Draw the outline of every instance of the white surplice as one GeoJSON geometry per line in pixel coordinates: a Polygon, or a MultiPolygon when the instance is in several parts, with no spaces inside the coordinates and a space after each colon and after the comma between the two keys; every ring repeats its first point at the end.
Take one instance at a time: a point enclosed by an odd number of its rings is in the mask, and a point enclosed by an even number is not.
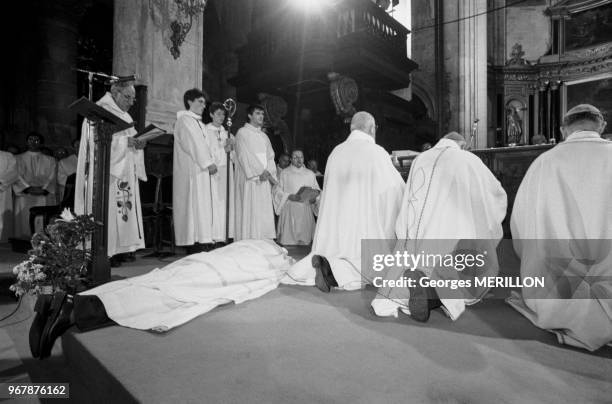
{"type": "MultiPolygon", "coordinates": [[[[277,211],[279,218],[277,229],[277,238],[278,242],[284,245],[307,245],[311,243],[315,227],[315,205],[308,203],[287,200],[277,211]]],[[[280,172],[279,184],[282,190],[289,194],[295,194],[304,186],[310,187],[316,189],[320,189],[314,173],[303,166],[299,168],[291,165],[280,172]]]]}
{"type": "Polygon", "coordinates": [[[217,188],[213,186],[208,167],[214,163],[214,158],[206,138],[205,125],[201,120],[201,116],[190,111],[178,111],[174,134],[173,181],[173,210],[175,239],[177,245],[191,245],[195,243],[213,243],[213,217],[222,213],[213,211],[217,197],[217,188]]]}
{"type": "Polygon", "coordinates": [[[524,289],[521,294],[515,293],[508,299],[509,303],[537,326],[555,332],[560,342],[594,351],[612,340],[612,142],[602,139],[597,132],[581,131],[572,134],[563,142],[538,157],[529,168],[520,186],[515,199],[511,221],[511,228],[515,249],[521,260],[521,277],[544,277],[545,289],[524,289]]]}
{"type": "Polygon", "coordinates": [[[218,169],[217,173],[211,176],[212,186],[216,188],[216,197],[213,201],[213,212],[212,237],[215,242],[222,242],[226,241],[226,220],[229,219],[228,234],[229,238],[233,238],[235,225],[234,218],[234,168],[235,152],[230,152],[229,166],[227,163],[228,157],[224,148],[228,139],[228,133],[223,126],[217,127],[211,123],[205,125],[206,138],[213,157],[214,163],[218,169]],[[226,217],[227,201],[229,201],[229,218],[226,217]],[[229,188],[227,185],[227,178],[229,179],[229,188]],[[228,166],[229,168],[229,177],[228,176],[228,166]]]}
{"type": "Polygon", "coordinates": [[[19,176],[17,168],[17,164],[15,156],[8,152],[0,151],[0,243],[7,242],[9,237],[13,237],[13,194],[12,185],[18,180],[19,176]]]}
{"type": "Polygon", "coordinates": [[[274,152],[268,137],[261,129],[247,123],[236,133],[236,155],[237,161],[235,173],[235,240],[248,239],[274,239],[276,236],[272,198],[272,190],[269,181],[260,181],[259,177],[266,169],[276,180],[276,166],[274,160],[274,152]]]}
{"type": "Polygon", "coordinates": [[[57,167],[57,180],[59,192],[57,200],[59,204],[63,200],[65,189],[66,182],[68,177],[76,172],[78,163],[78,157],[73,154],[59,161],[57,167]]]}
{"type": "MultiPolygon", "coordinates": [[[[477,276],[493,276],[498,273],[499,267],[495,253],[496,247],[503,235],[502,222],[506,214],[507,196],[500,183],[482,161],[473,153],[462,150],[454,140],[441,139],[434,147],[420,154],[412,163],[400,211],[395,228],[397,238],[411,240],[401,245],[410,253],[418,254],[423,251],[427,254],[450,254],[457,248],[459,241],[466,242],[479,251],[488,251],[486,264],[478,270],[477,276]]],[[[396,316],[399,307],[406,311],[410,289],[403,288],[381,288],[377,299],[372,302],[372,306],[377,314],[383,316],[396,316]]],[[[440,299],[451,319],[456,320],[465,309],[466,300],[470,303],[474,302],[485,294],[486,290],[471,290],[469,294],[474,298],[466,299],[467,293],[463,290],[438,289],[440,299]]],[[[457,279],[462,275],[453,269],[422,265],[418,268],[432,279],[457,279]]],[[[386,279],[400,279],[406,267],[393,267],[386,275],[386,279]]]]}
{"type": "Polygon", "coordinates": [[[295,261],[287,255],[287,251],[270,240],[244,240],[210,252],[190,255],[159,269],[155,269],[147,274],[108,283],[82,293],[82,295],[96,295],[102,302],[109,318],[123,326],[144,330],[166,331],[183,324],[207,312],[220,305],[232,302],[238,304],[261,296],[277,287],[281,278],[295,261]]]}
{"type": "Polygon", "coordinates": [[[392,164],[389,154],[381,147],[375,144],[374,139],[363,131],[354,130],[344,142],[334,148],[328,159],[315,234],[311,253],[292,267],[282,283],[306,285],[314,285],[316,271],[311,264],[312,254],[322,255],[329,261],[333,274],[340,288],[346,290],[355,290],[370,282],[371,278],[369,273],[362,273],[361,262],[361,239],[395,239],[395,223],[401,205],[404,183],[399,173],[392,164]]]}
{"type": "MultiPolygon", "coordinates": [[[[133,127],[112,134],[112,139],[110,157],[110,169],[107,222],[108,230],[108,256],[128,252],[132,252],[145,247],[139,187],[139,180],[147,181],[144,162],[144,151],[128,146],[128,138],[134,136],[137,132],[133,127]]],[[[75,188],[75,214],[92,213],[95,144],[94,141],[94,129],[86,119],[83,123],[77,167],[77,174],[75,188]]],[[[128,123],[133,123],[132,117],[128,113],[121,110],[108,92],[96,103],[128,123]]]]}
{"type": "Polygon", "coordinates": [[[15,237],[28,239],[32,236],[29,223],[30,213],[30,208],[38,206],[47,206],[56,204],[56,160],[52,157],[39,152],[28,151],[16,156],[17,168],[19,175],[19,179],[13,184],[14,198],[14,231],[15,237]],[[29,187],[40,187],[49,192],[48,195],[38,196],[26,194],[22,191],[29,187]]]}

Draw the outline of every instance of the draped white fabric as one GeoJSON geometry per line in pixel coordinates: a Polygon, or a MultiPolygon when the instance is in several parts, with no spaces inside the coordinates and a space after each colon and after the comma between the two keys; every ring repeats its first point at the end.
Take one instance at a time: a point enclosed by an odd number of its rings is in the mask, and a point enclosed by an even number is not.
{"type": "Polygon", "coordinates": [[[612,341],[612,142],[603,139],[595,132],[574,132],[565,141],[540,156],[532,163],[521,184],[515,199],[511,223],[511,227],[515,248],[521,260],[521,277],[544,276],[546,294],[530,299],[530,290],[523,290],[523,294],[513,294],[507,301],[537,326],[555,332],[560,342],[587,349],[592,351],[612,341]],[[554,246],[555,256],[551,261],[550,246],[554,246]],[[571,240],[554,242],[548,240],[571,240]]]}
{"type": "MultiPolygon", "coordinates": [[[[433,148],[421,154],[413,161],[402,202],[402,207],[397,219],[395,229],[398,239],[411,239],[405,246],[409,252],[417,254],[422,251],[428,253],[445,254],[453,252],[459,240],[483,239],[481,248],[494,252],[497,244],[503,235],[502,222],[506,214],[507,204],[506,194],[498,180],[477,156],[470,152],[462,150],[455,141],[448,139],[441,139],[433,148]],[[428,240],[440,240],[433,243],[428,240]],[[433,247],[437,251],[430,251],[433,247]]],[[[409,295],[408,288],[381,288],[379,292],[381,296],[393,297],[393,302],[382,297],[373,301],[372,306],[378,314],[384,316],[395,315],[401,303],[405,304],[409,295]]],[[[455,321],[466,307],[461,290],[456,290],[456,298],[448,298],[452,291],[446,289],[438,293],[447,297],[441,300],[450,317],[455,321]]],[[[433,279],[457,277],[456,271],[424,266],[420,268],[426,275],[433,279]]],[[[480,276],[491,276],[497,274],[499,268],[495,254],[489,254],[486,270],[481,271],[480,276]]],[[[391,268],[385,278],[392,279],[399,279],[406,268],[391,268]]]]}
{"type": "Polygon", "coordinates": [[[210,123],[205,126],[206,140],[212,155],[214,163],[218,169],[217,173],[211,176],[211,186],[217,189],[213,194],[217,196],[213,201],[212,212],[213,210],[213,226],[212,235],[213,241],[226,241],[226,220],[229,219],[228,233],[229,238],[233,238],[235,225],[234,179],[234,170],[235,152],[230,152],[229,171],[229,177],[228,176],[228,169],[227,154],[224,148],[229,138],[233,138],[233,136],[228,137],[228,132],[221,126],[217,127],[210,123]],[[226,218],[226,209],[229,204],[229,218],[226,218]],[[229,178],[229,188],[227,185],[227,178],[229,178]]]}
{"type": "Polygon", "coordinates": [[[395,239],[395,223],[401,204],[404,184],[400,174],[392,164],[389,154],[381,147],[375,144],[374,139],[366,133],[356,130],[350,134],[346,140],[335,148],[328,159],[316,228],[313,243],[312,252],[293,267],[283,282],[289,284],[314,285],[315,271],[311,264],[312,254],[318,254],[327,257],[340,289],[352,290],[361,288],[370,278],[369,274],[361,274],[361,239],[395,239]]]}
{"type": "Polygon", "coordinates": [[[243,240],[207,253],[201,253],[188,256],[162,268],[154,270],[144,275],[108,283],[82,293],[82,295],[96,295],[103,303],[109,318],[123,326],[144,330],[154,329],[158,331],[167,331],[209,311],[220,305],[232,302],[238,304],[261,296],[277,287],[281,278],[293,263],[286,250],[269,240],[243,240]]]}
{"type": "MultiPolygon", "coordinates": [[[[312,241],[315,227],[315,209],[313,204],[287,200],[280,210],[277,230],[278,242],[284,245],[307,245],[312,241]]],[[[320,189],[314,173],[303,166],[298,168],[292,165],[281,171],[279,182],[281,189],[288,194],[295,194],[299,191],[301,187],[306,186],[316,189],[320,189]]]]}
{"type": "Polygon", "coordinates": [[[266,169],[276,180],[276,166],[274,162],[274,152],[267,136],[262,130],[248,123],[236,133],[236,156],[237,162],[235,176],[235,240],[248,239],[274,239],[276,235],[274,219],[271,184],[267,181],[260,181],[259,177],[266,169]]]}
{"type": "MultiPolygon", "coordinates": [[[[140,198],[139,180],[147,181],[144,162],[144,152],[128,146],[128,138],[134,136],[137,132],[133,127],[113,134],[112,139],[110,157],[110,171],[108,200],[108,257],[119,253],[132,252],[145,247],[140,198]]],[[[77,214],[92,213],[92,208],[95,146],[94,139],[94,128],[86,119],[83,123],[77,167],[77,174],[75,188],[75,204],[74,209],[77,214]]],[[[128,123],[134,122],[128,112],[121,111],[108,92],[96,103],[128,123]]]]}
{"type": "Polygon", "coordinates": [[[220,212],[214,212],[213,207],[218,205],[217,187],[213,185],[209,169],[215,160],[211,149],[206,137],[205,125],[201,120],[201,116],[190,111],[178,111],[174,132],[173,181],[173,210],[175,241],[177,245],[191,245],[196,242],[203,243],[213,243],[213,215],[220,215],[220,212]]]}

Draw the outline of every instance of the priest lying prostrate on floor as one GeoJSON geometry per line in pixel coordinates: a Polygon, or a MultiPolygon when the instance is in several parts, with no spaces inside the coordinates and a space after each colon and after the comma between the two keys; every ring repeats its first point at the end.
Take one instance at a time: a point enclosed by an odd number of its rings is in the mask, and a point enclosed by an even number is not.
{"type": "Polygon", "coordinates": [[[81,332],[114,324],[137,329],[164,332],[183,324],[223,304],[233,302],[237,304],[259,297],[278,287],[280,280],[294,262],[285,249],[268,240],[242,240],[212,251],[190,255],[160,269],[156,269],[146,274],[108,283],[74,296],[59,292],[51,296],[39,296],[35,308],[36,314],[30,329],[30,347],[34,357],[45,358],[49,356],[55,340],[75,323],[81,332]]]}
{"type": "MultiPolygon", "coordinates": [[[[500,183],[482,161],[474,154],[464,150],[466,142],[463,136],[454,131],[445,136],[434,146],[417,157],[412,164],[395,230],[398,240],[397,250],[417,255],[422,252],[444,256],[458,250],[494,251],[503,234],[502,223],[506,213],[507,197],[500,183]]],[[[416,279],[415,288],[401,287],[380,287],[377,298],[371,303],[375,313],[380,316],[398,316],[398,308],[418,321],[428,321],[430,310],[440,305],[452,320],[457,320],[468,305],[478,302],[486,292],[485,288],[458,289],[422,287],[419,279],[426,276],[433,280],[456,280],[497,275],[499,268],[496,254],[488,254],[485,265],[471,271],[462,267],[458,269],[445,267],[436,260],[422,264],[418,268],[399,266],[391,267],[384,278],[388,280],[399,280],[403,277],[416,279]]]]}
{"type": "Polygon", "coordinates": [[[600,138],[606,123],[600,111],[591,105],[578,105],[568,111],[563,120],[562,132],[565,141],[538,157],[529,168],[516,195],[511,221],[511,230],[515,249],[521,257],[521,277],[545,277],[545,290],[523,288],[522,295],[515,293],[508,299],[509,303],[537,326],[555,332],[560,342],[593,351],[612,342],[612,142],[600,138]]]}

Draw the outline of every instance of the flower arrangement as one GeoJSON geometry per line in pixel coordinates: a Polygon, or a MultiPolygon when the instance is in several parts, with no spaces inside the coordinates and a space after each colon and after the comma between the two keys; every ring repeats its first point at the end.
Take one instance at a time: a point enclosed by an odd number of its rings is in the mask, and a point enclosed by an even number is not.
{"type": "Polygon", "coordinates": [[[31,241],[33,247],[28,253],[28,259],[14,267],[13,272],[18,280],[9,288],[18,296],[28,293],[35,295],[43,293],[45,290],[73,292],[82,286],[86,278],[87,268],[91,258],[91,250],[87,242],[97,225],[92,215],[79,215],[75,216],[66,208],[59,218],[47,226],[45,230],[34,234],[31,241]]]}

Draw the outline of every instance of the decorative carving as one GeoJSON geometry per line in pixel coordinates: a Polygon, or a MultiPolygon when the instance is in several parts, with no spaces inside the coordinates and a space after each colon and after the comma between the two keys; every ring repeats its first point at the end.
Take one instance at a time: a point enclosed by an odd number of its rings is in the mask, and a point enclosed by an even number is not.
{"type": "Polygon", "coordinates": [[[507,60],[506,65],[528,65],[528,63],[524,57],[525,53],[522,49],[522,45],[518,43],[516,43],[512,48],[511,54],[510,55],[510,59],[507,60]]]}
{"type": "Polygon", "coordinates": [[[335,73],[329,73],[328,77],[330,81],[330,95],[336,110],[337,115],[344,117],[345,122],[348,122],[352,116],[356,111],[353,105],[358,100],[359,93],[357,83],[351,78],[335,73]]]}
{"type": "Polygon", "coordinates": [[[175,0],[178,10],[176,15],[177,19],[171,22],[170,26],[172,33],[170,39],[172,44],[170,51],[175,60],[180,56],[180,47],[184,41],[192,26],[194,17],[202,14],[206,6],[207,0],[175,0]]]}

